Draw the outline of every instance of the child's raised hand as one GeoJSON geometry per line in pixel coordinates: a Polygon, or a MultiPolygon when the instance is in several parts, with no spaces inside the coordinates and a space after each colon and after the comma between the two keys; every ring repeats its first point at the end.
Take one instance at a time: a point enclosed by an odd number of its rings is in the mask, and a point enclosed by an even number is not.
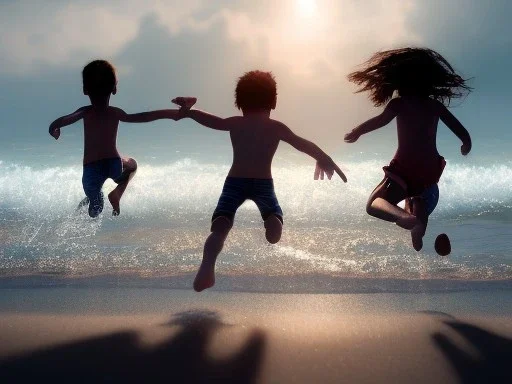
{"type": "Polygon", "coordinates": [[[192,97],[177,97],[171,100],[174,104],[176,104],[180,106],[178,116],[176,119],[176,121],[181,119],[187,116],[187,113],[196,102],[198,98],[192,97]]]}
{"type": "Polygon", "coordinates": [[[357,141],[360,136],[355,129],[348,133],[344,136],[344,141],[347,143],[353,143],[357,141]]]}
{"type": "Polygon", "coordinates": [[[60,128],[50,128],[49,130],[49,134],[57,140],[59,139],[60,135],[60,128]]]}
{"type": "Polygon", "coordinates": [[[177,97],[171,100],[174,104],[180,105],[179,106],[183,109],[189,110],[197,101],[197,98],[193,97],[177,97]]]}
{"type": "Polygon", "coordinates": [[[315,168],[314,176],[314,180],[319,180],[317,179],[324,180],[324,177],[325,173],[321,167],[320,166],[318,162],[317,161],[315,168]]]}
{"type": "Polygon", "coordinates": [[[471,151],[471,143],[466,143],[461,146],[461,154],[465,156],[471,151]]]}
{"type": "Polygon", "coordinates": [[[327,161],[321,163],[317,161],[314,176],[315,181],[319,179],[324,181],[325,174],[330,181],[334,173],[337,173],[344,182],[347,182],[347,178],[338,166],[334,162],[330,157],[327,161]]]}

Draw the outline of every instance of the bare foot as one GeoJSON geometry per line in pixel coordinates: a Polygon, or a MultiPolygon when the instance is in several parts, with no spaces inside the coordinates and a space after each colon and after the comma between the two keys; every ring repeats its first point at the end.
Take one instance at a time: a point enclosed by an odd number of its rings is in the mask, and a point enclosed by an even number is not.
{"type": "Polygon", "coordinates": [[[407,217],[398,219],[395,224],[400,227],[408,230],[412,230],[415,226],[419,225],[419,220],[414,215],[410,215],[407,217]]]}
{"type": "Polygon", "coordinates": [[[450,254],[451,250],[451,244],[449,239],[447,235],[443,233],[443,234],[438,235],[436,239],[435,240],[435,249],[437,253],[441,256],[446,256],[450,254]]]}
{"type": "Polygon", "coordinates": [[[193,287],[196,292],[200,292],[211,287],[215,285],[215,275],[214,270],[215,266],[208,263],[202,262],[194,281],[193,287]]]}
{"type": "Polygon", "coordinates": [[[120,199],[118,194],[115,189],[113,191],[109,193],[108,198],[113,208],[112,215],[113,216],[118,216],[120,213],[120,199]]]}
{"type": "Polygon", "coordinates": [[[423,242],[422,240],[425,233],[426,228],[424,224],[420,223],[416,224],[411,231],[411,238],[413,247],[416,251],[420,251],[421,250],[423,246],[423,242]]]}

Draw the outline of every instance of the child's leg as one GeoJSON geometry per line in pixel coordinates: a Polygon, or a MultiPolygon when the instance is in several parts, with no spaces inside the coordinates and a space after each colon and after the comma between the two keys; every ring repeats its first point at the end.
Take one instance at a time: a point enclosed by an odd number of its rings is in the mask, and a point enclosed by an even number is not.
{"type": "Polygon", "coordinates": [[[128,184],[135,174],[137,169],[137,162],[132,158],[122,158],[122,172],[121,176],[114,180],[118,185],[113,191],[109,193],[108,198],[113,208],[112,216],[116,216],[120,214],[120,200],[123,195],[128,184]]]}
{"type": "Polygon", "coordinates": [[[227,237],[232,226],[237,209],[242,205],[246,198],[245,192],[247,180],[246,179],[227,177],[223,189],[216,208],[212,217],[211,233],[205,242],[202,262],[193,284],[194,289],[198,292],[211,287],[215,284],[215,265],[217,257],[223,248],[224,242],[227,237]]]}
{"type": "Polygon", "coordinates": [[[211,287],[215,284],[215,265],[217,257],[221,252],[226,239],[232,226],[232,220],[224,216],[219,216],[213,220],[211,228],[211,233],[206,240],[204,246],[202,262],[196,276],[193,284],[194,290],[198,292],[211,287]]]}
{"type": "Polygon", "coordinates": [[[439,190],[437,184],[434,184],[424,190],[420,196],[409,199],[406,202],[406,209],[419,219],[419,223],[411,232],[412,243],[415,250],[420,251],[423,245],[422,239],[424,236],[427,228],[429,215],[433,212],[437,205],[439,200],[439,190]]]}
{"type": "Polygon", "coordinates": [[[281,238],[283,222],[283,213],[276,196],[272,179],[257,179],[253,182],[250,194],[250,198],[254,201],[257,206],[264,221],[265,235],[268,242],[275,245],[281,238]]]}
{"type": "Polygon", "coordinates": [[[272,214],[264,220],[265,234],[267,241],[272,244],[276,244],[280,240],[282,233],[282,229],[283,225],[282,220],[278,215],[272,214]]]}
{"type": "Polygon", "coordinates": [[[102,168],[103,164],[100,162],[95,162],[90,164],[84,165],[83,171],[82,182],[83,187],[86,197],[79,205],[78,209],[84,204],[89,204],[88,210],[89,216],[93,218],[97,217],[102,212],[104,200],[102,191],[101,190],[106,179],[102,168]]]}
{"type": "Polygon", "coordinates": [[[386,177],[375,189],[372,193],[367,203],[366,209],[368,214],[383,220],[396,223],[398,226],[409,230],[415,227],[418,223],[417,218],[412,214],[397,206],[399,202],[407,198],[407,193],[400,185],[389,178],[386,177]]]}
{"type": "Polygon", "coordinates": [[[420,197],[414,197],[407,200],[406,205],[406,210],[415,216],[419,220],[419,224],[414,227],[411,231],[411,238],[413,247],[416,251],[420,251],[424,245],[422,240],[425,234],[428,223],[428,216],[425,201],[420,197]]]}

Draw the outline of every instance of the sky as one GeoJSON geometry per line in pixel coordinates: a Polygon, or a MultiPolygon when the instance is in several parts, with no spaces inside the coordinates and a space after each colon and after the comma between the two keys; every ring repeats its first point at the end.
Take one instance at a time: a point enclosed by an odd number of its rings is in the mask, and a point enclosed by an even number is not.
{"type": "MultiPolygon", "coordinates": [[[[47,133],[50,121],[89,103],[82,93],[81,70],[87,62],[99,58],[109,59],[118,70],[118,92],[110,102],[130,113],[171,107],[170,98],[180,95],[198,96],[197,107],[222,116],[239,114],[232,101],[237,78],[250,69],[272,70],[278,82],[278,105],[273,117],[282,121],[298,134],[317,143],[341,162],[351,160],[390,159],[396,147],[395,123],[350,145],[343,143],[343,135],[358,124],[378,113],[364,94],[356,94],[345,76],[377,51],[404,46],[424,46],[438,50],[475,89],[467,98],[453,102],[452,110],[473,136],[473,152],[466,160],[460,156],[458,140],[444,127],[439,129],[438,146],[441,153],[453,161],[471,164],[512,162],[510,118],[512,103],[512,29],[509,18],[512,13],[512,2],[505,0],[370,0],[363,2],[356,0],[232,0],[146,1],[124,0],[102,1],[90,0],[0,1],[0,161],[34,166],[71,165],[80,163],[82,154],[82,129],[80,124],[64,128],[57,143],[47,133]]],[[[225,133],[209,130],[189,121],[164,121],[145,125],[124,125],[120,127],[118,143],[121,151],[143,161],[163,163],[185,157],[228,164],[231,159],[229,136],[225,133]]],[[[284,144],[278,156],[297,156],[284,144]]]]}

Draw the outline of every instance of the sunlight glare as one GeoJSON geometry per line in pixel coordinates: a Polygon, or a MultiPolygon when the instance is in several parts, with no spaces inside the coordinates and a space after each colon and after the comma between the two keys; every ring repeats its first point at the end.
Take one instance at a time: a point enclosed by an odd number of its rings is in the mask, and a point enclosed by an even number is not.
{"type": "Polygon", "coordinates": [[[316,0],[297,0],[297,8],[300,16],[305,17],[310,17],[314,15],[316,13],[317,9],[317,4],[316,0]]]}

